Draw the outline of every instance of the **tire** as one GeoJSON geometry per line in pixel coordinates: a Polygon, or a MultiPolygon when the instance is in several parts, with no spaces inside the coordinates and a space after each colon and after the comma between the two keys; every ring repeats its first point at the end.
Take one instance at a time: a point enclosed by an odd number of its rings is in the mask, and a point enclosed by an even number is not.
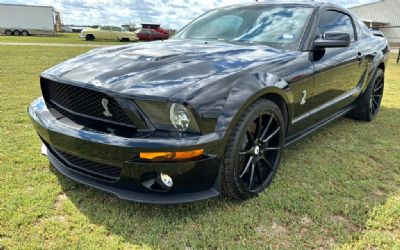
{"type": "Polygon", "coordinates": [[[20,34],[22,33],[18,30],[14,30],[13,35],[18,36],[22,35],[20,34]]]}
{"type": "Polygon", "coordinates": [[[357,120],[370,122],[370,121],[374,120],[379,112],[380,107],[383,95],[384,87],[384,72],[382,69],[378,68],[375,73],[368,85],[366,91],[361,95],[357,101],[357,105],[353,111],[348,115],[357,120]]]}
{"type": "Polygon", "coordinates": [[[94,35],[90,34],[89,34],[85,36],[85,40],[87,41],[91,41],[95,40],[95,39],[94,35]]]}
{"type": "Polygon", "coordinates": [[[242,115],[233,130],[225,151],[224,159],[221,171],[221,188],[223,194],[238,200],[244,200],[255,197],[270,185],[274,177],[279,166],[283,150],[286,127],[284,118],[282,113],[278,106],[272,101],[264,99],[260,99],[251,105],[242,115]]]}
{"type": "Polygon", "coordinates": [[[14,35],[12,34],[14,33],[10,30],[6,30],[5,33],[5,35],[10,36],[14,35]]]}
{"type": "Polygon", "coordinates": [[[131,40],[128,38],[124,38],[120,39],[120,42],[128,42],[131,40]]]}
{"type": "Polygon", "coordinates": [[[22,36],[29,36],[29,32],[25,30],[24,29],[21,33],[22,36]]]}

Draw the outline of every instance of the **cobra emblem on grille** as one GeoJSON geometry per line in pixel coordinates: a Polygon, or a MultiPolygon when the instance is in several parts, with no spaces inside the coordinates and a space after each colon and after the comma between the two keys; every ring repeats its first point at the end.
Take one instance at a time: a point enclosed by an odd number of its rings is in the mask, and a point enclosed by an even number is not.
{"type": "Polygon", "coordinates": [[[109,101],[107,99],[103,98],[101,104],[102,102],[102,105],[104,109],[103,115],[107,117],[112,117],[112,113],[110,112],[108,107],[109,101]]]}

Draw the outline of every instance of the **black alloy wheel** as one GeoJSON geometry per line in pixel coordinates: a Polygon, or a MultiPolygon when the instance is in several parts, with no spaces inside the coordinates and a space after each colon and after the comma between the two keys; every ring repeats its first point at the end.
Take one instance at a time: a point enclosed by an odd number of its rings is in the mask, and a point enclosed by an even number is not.
{"type": "Polygon", "coordinates": [[[239,177],[246,190],[250,192],[256,192],[266,184],[272,177],[277,165],[278,153],[280,150],[280,136],[281,128],[275,115],[268,112],[259,114],[261,115],[248,125],[246,133],[241,145],[241,152],[239,152],[239,162],[242,167],[239,173],[239,177]]]}
{"type": "Polygon", "coordinates": [[[381,74],[379,74],[376,78],[375,83],[372,89],[372,92],[370,100],[370,112],[372,117],[375,117],[377,114],[379,110],[381,103],[383,95],[384,87],[384,76],[381,74]]]}
{"type": "Polygon", "coordinates": [[[283,150],[285,125],[282,113],[277,105],[271,101],[267,100],[259,100],[251,106],[243,115],[233,132],[232,137],[227,147],[225,158],[225,164],[222,175],[222,186],[225,194],[237,199],[247,199],[256,196],[266,188],[272,181],[278,168],[283,150]]]}

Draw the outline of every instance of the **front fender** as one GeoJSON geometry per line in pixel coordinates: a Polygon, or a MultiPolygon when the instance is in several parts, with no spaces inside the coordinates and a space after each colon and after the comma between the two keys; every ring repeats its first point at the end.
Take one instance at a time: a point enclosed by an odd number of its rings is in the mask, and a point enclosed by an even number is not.
{"type": "Polygon", "coordinates": [[[289,91],[289,87],[288,83],[274,74],[261,72],[258,72],[236,82],[232,89],[218,118],[215,131],[226,131],[226,134],[229,135],[241,116],[251,104],[255,102],[258,99],[268,94],[273,94],[277,95],[283,99],[285,103],[289,106],[287,111],[289,112],[288,117],[291,117],[291,113],[290,103],[293,103],[293,94],[289,91]]]}

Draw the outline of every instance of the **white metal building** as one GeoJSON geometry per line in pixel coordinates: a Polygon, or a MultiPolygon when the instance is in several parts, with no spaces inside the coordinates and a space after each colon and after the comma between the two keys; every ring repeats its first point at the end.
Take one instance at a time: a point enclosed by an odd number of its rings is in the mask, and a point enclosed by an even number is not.
{"type": "Polygon", "coordinates": [[[382,31],[392,44],[400,45],[400,0],[381,0],[375,2],[350,8],[351,12],[352,11],[358,16],[370,27],[378,27],[382,31]]]}

